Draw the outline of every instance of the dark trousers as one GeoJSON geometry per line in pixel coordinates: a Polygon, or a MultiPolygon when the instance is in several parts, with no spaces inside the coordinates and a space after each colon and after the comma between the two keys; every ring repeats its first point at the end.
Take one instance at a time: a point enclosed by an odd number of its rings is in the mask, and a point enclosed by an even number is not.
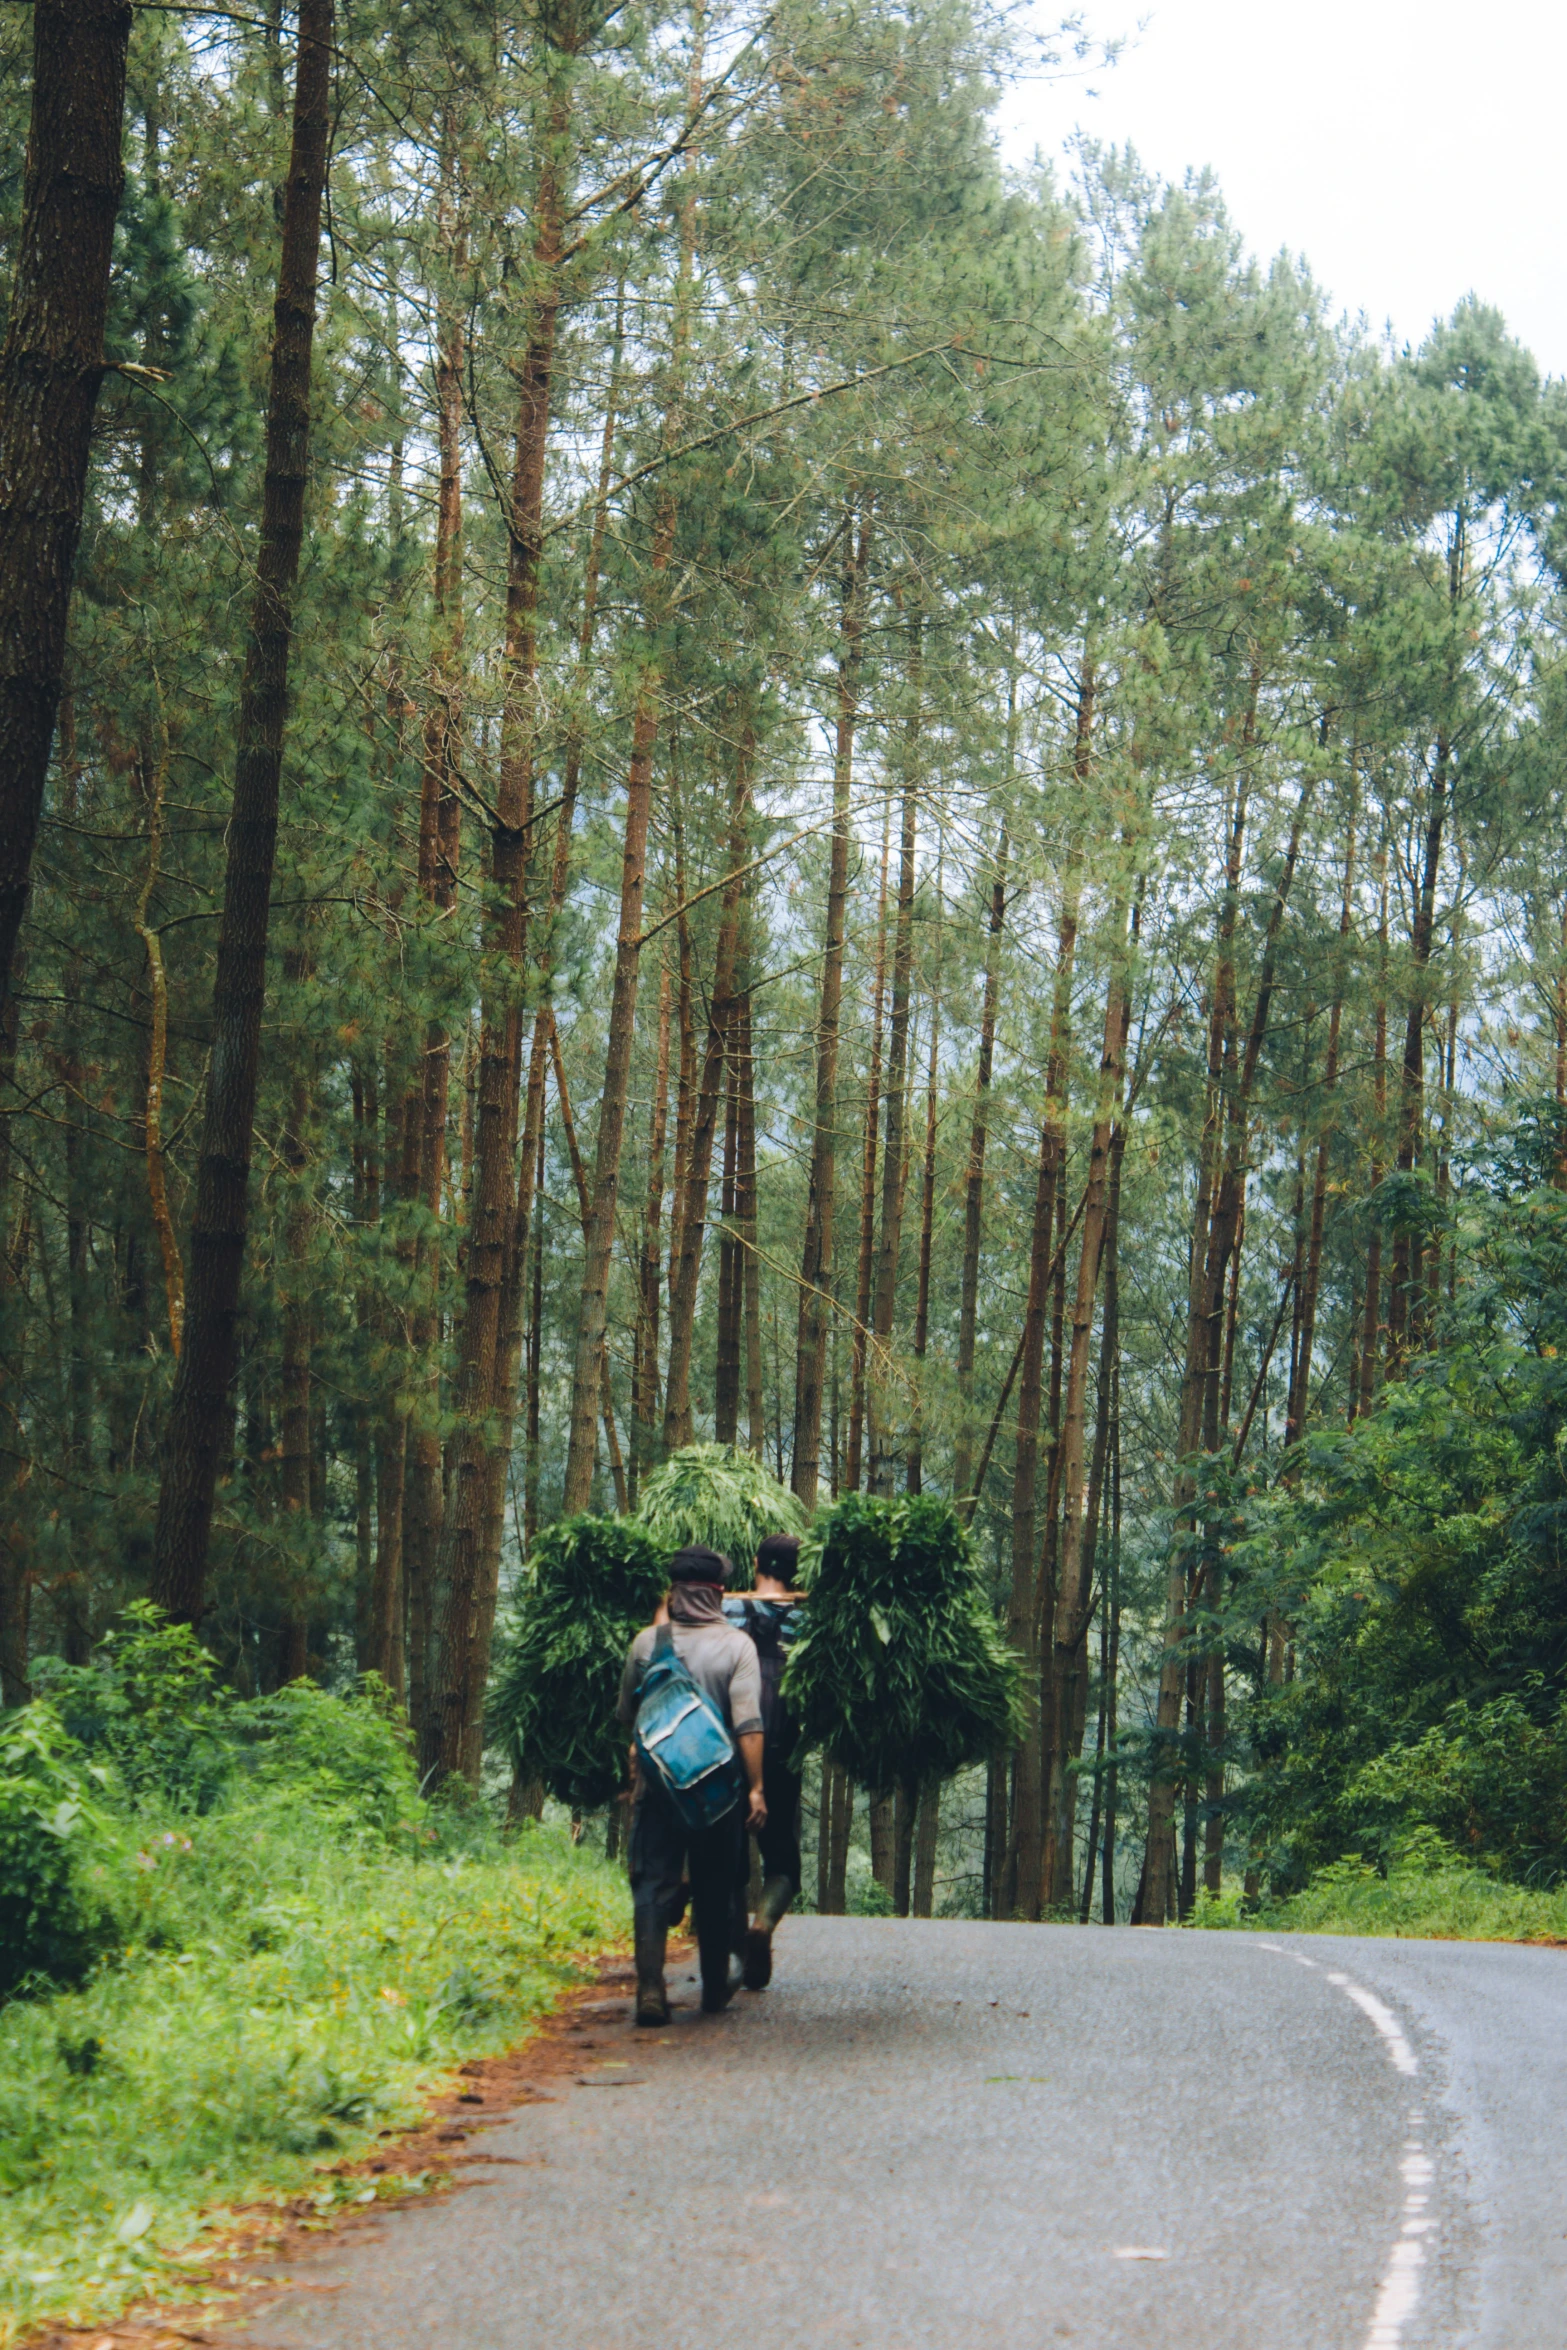
{"type": "Polygon", "coordinates": [[[688,1829],[663,1789],[643,1776],[633,1814],[629,1852],[629,1871],[636,1924],[663,1931],[677,1925],[684,1909],[684,1882],[689,1878],[692,1915],[704,1988],[717,1990],[727,1981],[729,1954],[735,1938],[736,1887],[743,1847],[743,1807],[739,1802],[716,1824],[699,1832],[688,1829]]]}
{"type": "Polygon", "coordinates": [[[783,1756],[790,1750],[776,1751],[770,1739],[764,1750],[764,1792],[768,1820],[757,1838],[764,1880],[784,1876],[791,1886],[791,1899],[798,1896],[803,1876],[799,1832],[802,1777],[789,1768],[783,1756]]]}

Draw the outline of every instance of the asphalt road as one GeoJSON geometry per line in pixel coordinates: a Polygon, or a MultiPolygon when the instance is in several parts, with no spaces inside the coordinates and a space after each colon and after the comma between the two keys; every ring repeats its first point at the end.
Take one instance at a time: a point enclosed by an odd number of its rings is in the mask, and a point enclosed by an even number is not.
{"type": "Polygon", "coordinates": [[[1567,1952],[1494,1946],[807,1918],[782,1928],[774,1987],[713,2020],[695,2013],[695,1982],[673,1979],[681,2005],[667,2034],[635,2034],[617,2011],[592,2021],[579,2073],[483,2139],[492,2155],[463,2192],[402,2211],[294,2268],[300,2287],[255,2317],[248,2339],[283,2350],[925,2350],[1051,2350],[1059,2343],[1132,2350],[1559,2350],[1567,2341],[1567,1952]]]}

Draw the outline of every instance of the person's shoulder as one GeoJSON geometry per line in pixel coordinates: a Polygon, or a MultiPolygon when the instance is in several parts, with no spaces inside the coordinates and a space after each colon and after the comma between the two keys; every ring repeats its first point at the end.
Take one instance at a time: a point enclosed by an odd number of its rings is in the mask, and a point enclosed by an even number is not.
{"type": "Polygon", "coordinates": [[[635,1635],[629,1645],[627,1653],[631,1661],[644,1661],[651,1653],[656,1635],[656,1626],[648,1625],[635,1635]]]}

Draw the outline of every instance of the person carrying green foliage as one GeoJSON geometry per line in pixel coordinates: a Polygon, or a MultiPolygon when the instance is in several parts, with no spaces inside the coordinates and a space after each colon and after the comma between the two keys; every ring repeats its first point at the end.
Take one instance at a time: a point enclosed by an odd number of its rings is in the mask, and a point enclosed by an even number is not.
{"type": "Polygon", "coordinates": [[[701,1544],[678,1550],[669,1565],[668,1625],[649,1625],[629,1644],[617,1712],[621,1726],[636,1732],[630,1749],[634,1792],[629,1858],[634,1918],[638,2025],[662,2026],[670,2016],[663,1972],[667,1934],[683,1912],[687,1876],[698,1947],[704,2013],[720,2012],[732,1995],[730,1968],[744,1827],[758,1831],[766,1824],[760,1669],[755,1645],[723,1616],[723,1593],[732,1571],[729,1559],[701,1544]],[[644,1757],[643,1693],[659,1676],[670,1653],[721,1721],[738,1752],[748,1793],[742,1810],[738,1774],[730,1773],[731,1800],[709,1805],[700,1825],[644,1757]]]}
{"type": "Polygon", "coordinates": [[[761,1898],[742,1943],[743,1981],[749,1990],[763,1990],[772,1978],[772,1934],[800,1890],[802,1874],[799,1828],[802,1776],[794,1766],[799,1731],[780,1688],[787,1657],[800,1629],[795,1585],[801,1541],[794,1533],[774,1532],[764,1537],[756,1553],[754,1593],[725,1601],[725,1617],[748,1635],[756,1648],[760,1670],[766,1819],[757,1836],[763,1874],[761,1898]]]}

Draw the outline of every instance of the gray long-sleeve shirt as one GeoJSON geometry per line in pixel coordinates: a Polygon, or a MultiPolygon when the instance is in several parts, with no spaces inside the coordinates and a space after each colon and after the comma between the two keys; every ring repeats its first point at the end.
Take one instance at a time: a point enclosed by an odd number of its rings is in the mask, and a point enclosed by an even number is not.
{"type": "MultiPolygon", "coordinates": [[[[716,1703],[734,1737],[761,1733],[761,1677],[756,1647],[747,1635],[720,1617],[710,1622],[672,1625],[673,1647],[700,1689],[716,1703]]],[[[630,1729],[635,1719],[642,1681],[653,1652],[657,1629],[650,1626],[637,1635],[627,1651],[617,1715],[622,1725],[630,1729]]]]}

